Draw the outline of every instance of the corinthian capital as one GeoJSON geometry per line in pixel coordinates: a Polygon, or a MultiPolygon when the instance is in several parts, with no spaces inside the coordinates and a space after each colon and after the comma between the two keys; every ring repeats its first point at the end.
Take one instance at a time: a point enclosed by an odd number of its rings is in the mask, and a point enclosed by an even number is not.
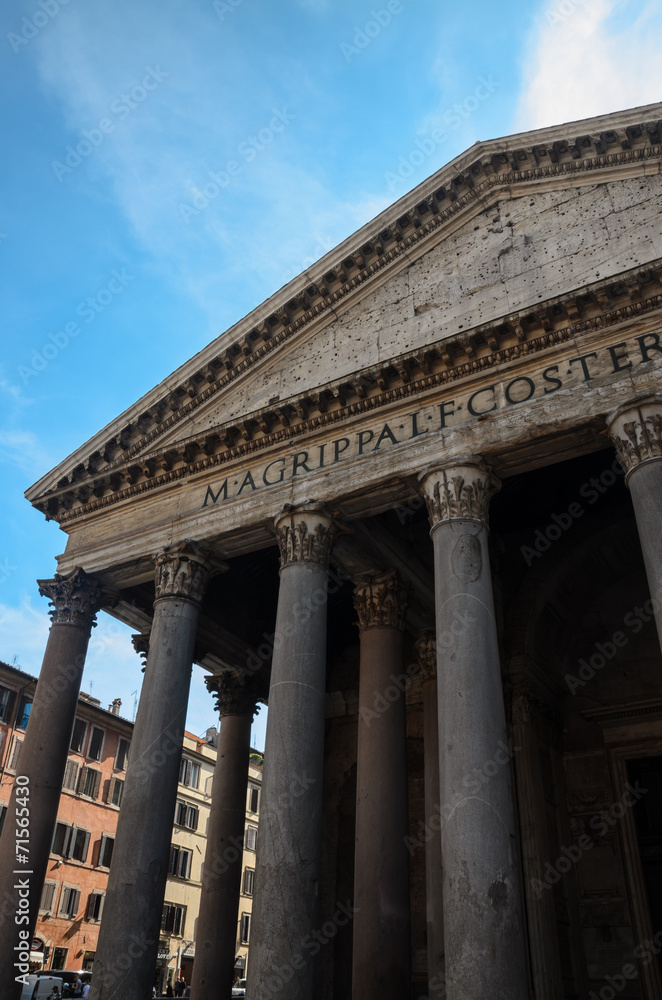
{"type": "Polygon", "coordinates": [[[205,677],[205,683],[208,689],[213,695],[221,718],[232,715],[255,715],[259,710],[258,702],[264,702],[266,698],[262,678],[258,675],[253,675],[244,679],[234,676],[231,672],[226,672],[205,677]]]}
{"type": "Polygon", "coordinates": [[[155,579],[156,599],[174,597],[188,600],[195,603],[201,603],[208,581],[212,575],[226,570],[227,566],[205,545],[187,539],[165,547],[153,557],[156,566],[155,579]]]}
{"type": "Polygon", "coordinates": [[[431,631],[425,631],[416,642],[414,648],[421,671],[422,680],[425,681],[436,678],[437,672],[436,640],[435,633],[431,631]]]}
{"type": "Polygon", "coordinates": [[[280,552],[281,568],[300,562],[309,562],[327,566],[336,529],[333,517],[324,504],[311,502],[297,506],[288,505],[275,519],[276,534],[280,552]]]}
{"type": "Polygon", "coordinates": [[[630,474],[642,463],[662,458],[662,396],[648,396],[621,406],[607,417],[607,423],[611,439],[616,449],[619,461],[626,473],[626,481],[630,474]]]}
{"type": "Polygon", "coordinates": [[[433,528],[441,522],[457,519],[473,519],[489,524],[489,504],[491,496],[500,488],[500,481],[494,476],[479,456],[471,456],[439,464],[421,473],[419,478],[428,509],[430,522],[433,528]]]}
{"type": "Polygon", "coordinates": [[[48,597],[52,605],[49,613],[53,625],[60,624],[76,625],[89,630],[96,625],[96,613],[100,609],[103,598],[103,591],[98,582],[78,567],[70,576],[64,578],[57,573],[52,580],[38,580],[39,594],[48,597]]]}
{"type": "Polygon", "coordinates": [[[354,589],[354,605],[359,617],[359,627],[361,631],[377,627],[386,627],[404,630],[407,608],[406,592],[395,570],[381,575],[367,577],[354,589]]]}

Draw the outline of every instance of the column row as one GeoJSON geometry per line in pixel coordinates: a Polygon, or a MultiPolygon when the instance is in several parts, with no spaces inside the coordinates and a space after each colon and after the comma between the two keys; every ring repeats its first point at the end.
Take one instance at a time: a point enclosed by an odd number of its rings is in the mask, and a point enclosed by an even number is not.
{"type": "MultiPolygon", "coordinates": [[[[522,1000],[529,994],[517,871],[509,759],[488,549],[488,501],[499,485],[479,456],[432,466],[420,478],[428,506],[435,560],[436,630],[417,647],[424,672],[427,821],[439,810],[440,838],[431,838],[426,858],[429,926],[430,994],[458,1000],[522,1000]],[[487,784],[471,778],[488,763],[495,772],[487,784]],[[436,645],[436,676],[431,660],[436,645]]],[[[337,524],[323,504],[311,503],[285,510],[276,521],[281,570],[270,692],[253,929],[249,996],[313,1000],[313,952],[302,945],[317,925],[323,779],[328,563],[337,524]]],[[[208,547],[188,541],[167,547],[155,559],[154,620],[94,971],[93,1000],[140,1000],[150,992],[155,962],[197,621],[207,581],[225,567],[208,547]]],[[[51,598],[53,622],[0,847],[0,877],[2,884],[0,974],[4,983],[15,983],[17,953],[33,933],[54,827],[87,646],[96,611],[112,598],[79,569],[70,577],[41,582],[40,590],[51,598]],[[31,797],[28,864],[18,857],[14,809],[31,797]],[[25,922],[14,919],[23,906],[25,922]]],[[[409,989],[406,738],[404,697],[376,720],[360,716],[358,743],[353,993],[356,998],[400,999],[409,989]]],[[[198,1000],[205,1000],[231,981],[236,911],[227,903],[238,895],[240,868],[215,864],[243,832],[250,724],[258,696],[254,689],[220,680],[215,685],[223,718],[199,922],[194,984],[198,1000]]],[[[658,627],[662,638],[662,542],[658,527],[662,503],[662,399],[650,397],[615,411],[607,421],[632,495],[658,627]]],[[[366,578],[354,591],[360,631],[360,705],[369,705],[401,669],[406,597],[394,573],[366,578]]]]}

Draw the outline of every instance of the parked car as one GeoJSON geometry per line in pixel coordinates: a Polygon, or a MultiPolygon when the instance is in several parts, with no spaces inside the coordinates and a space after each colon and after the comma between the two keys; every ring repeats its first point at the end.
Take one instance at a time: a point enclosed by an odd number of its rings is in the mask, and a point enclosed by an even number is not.
{"type": "Polygon", "coordinates": [[[233,985],[231,995],[233,997],[245,997],[246,993],[246,979],[240,979],[233,985]]]}
{"type": "Polygon", "coordinates": [[[61,996],[62,992],[63,982],[61,978],[50,975],[46,976],[38,976],[34,974],[30,974],[26,978],[21,994],[21,1000],[47,1000],[47,998],[54,996],[54,987],[58,991],[61,996]]]}

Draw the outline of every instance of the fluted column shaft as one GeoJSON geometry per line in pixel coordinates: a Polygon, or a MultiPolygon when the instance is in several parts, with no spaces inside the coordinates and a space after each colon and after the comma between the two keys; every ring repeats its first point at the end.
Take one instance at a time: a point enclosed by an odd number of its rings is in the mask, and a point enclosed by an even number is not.
{"type": "Polygon", "coordinates": [[[101,600],[101,591],[95,581],[79,569],[67,578],[57,576],[52,580],[39,582],[40,593],[50,598],[52,623],[27,728],[21,749],[14,783],[0,842],[0,883],[2,890],[0,909],[0,980],[8,1000],[20,997],[22,986],[15,978],[29,971],[28,956],[37,919],[43,884],[46,874],[89,638],[101,600]]]}
{"type": "Polygon", "coordinates": [[[438,701],[436,659],[436,642],[433,634],[426,634],[416,642],[416,651],[422,675],[424,746],[425,843],[428,991],[429,1000],[442,1000],[446,997],[443,931],[443,893],[441,839],[438,701]]]}
{"type": "Polygon", "coordinates": [[[549,884],[545,881],[546,865],[551,862],[547,832],[547,810],[539,743],[536,727],[537,702],[528,691],[520,689],[513,694],[512,721],[512,734],[514,743],[519,749],[515,757],[525,893],[527,902],[528,925],[534,993],[536,1000],[563,1000],[562,968],[559,950],[554,894],[549,884]]]}
{"type": "Polygon", "coordinates": [[[280,582],[269,700],[251,940],[250,973],[247,996],[251,1000],[313,1000],[313,958],[319,947],[311,936],[317,929],[317,905],[321,833],[326,667],[326,616],[328,585],[328,561],[334,528],[332,518],[320,504],[311,503],[287,510],[275,520],[281,556],[280,582]]]}
{"type": "Polygon", "coordinates": [[[252,689],[228,675],[220,675],[206,680],[209,690],[216,694],[221,720],[217,758],[212,787],[212,799],[209,819],[196,938],[191,994],[201,1000],[218,1000],[219,996],[230,996],[233,978],[237,936],[237,924],[240,895],[249,762],[251,725],[256,707],[256,696],[252,689]]]}
{"type": "Polygon", "coordinates": [[[352,996],[373,1000],[401,1000],[411,992],[410,925],[408,830],[408,800],[405,686],[403,682],[403,634],[406,612],[406,597],[395,572],[364,580],[355,590],[355,606],[359,617],[360,639],[360,663],[354,899],[352,996]]]}
{"type": "Polygon", "coordinates": [[[625,405],[613,412],[608,418],[609,431],[620,462],[626,474],[626,483],[630,490],[656,622],[659,640],[662,648],[662,401],[662,396],[648,396],[625,405]]]}
{"type": "Polygon", "coordinates": [[[448,1000],[525,1000],[528,992],[515,845],[514,817],[510,786],[509,758],[488,548],[488,507],[490,495],[498,485],[478,457],[443,464],[422,474],[422,484],[430,515],[435,564],[437,651],[441,781],[445,967],[448,1000]]]}
{"type": "Polygon", "coordinates": [[[166,547],[156,557],[156,596],[145,674],[133,736],[95,961],[90,1000],[142,1000],[151,994],[155,970],[176,800],[181,753],[189,692],[195,637],[201,602],[209,575],[223,567],[206,548],[188,541],[166,547]]]}

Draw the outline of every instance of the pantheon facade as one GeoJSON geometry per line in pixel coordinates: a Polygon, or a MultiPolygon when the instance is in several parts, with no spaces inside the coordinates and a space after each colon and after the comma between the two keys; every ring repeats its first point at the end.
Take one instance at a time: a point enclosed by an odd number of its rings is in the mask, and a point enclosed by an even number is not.
{"type": "Polygon", "coordinates": [[[38,584],[51,601],[52,626],[0,847],[3,991],[9,989],[36,918],[90,630],[100,608],[133,627],[147,660],[93,975],[91,1000],[146,1000],[153,983],[191,670],[204,669],[222,719],[193,972],[194,1000],[225,1000],[233,966],[250,725],[257,703],[269,706],[247,997],[251,1000],[554,1000],[662,997],[662,188],[662,104],[475,144],[197,354],[27,491],[29,502],[68,536],[55,576],[38,584]],[[18,816],[28,799],[31,812],[27,864],[18,816]]]}

